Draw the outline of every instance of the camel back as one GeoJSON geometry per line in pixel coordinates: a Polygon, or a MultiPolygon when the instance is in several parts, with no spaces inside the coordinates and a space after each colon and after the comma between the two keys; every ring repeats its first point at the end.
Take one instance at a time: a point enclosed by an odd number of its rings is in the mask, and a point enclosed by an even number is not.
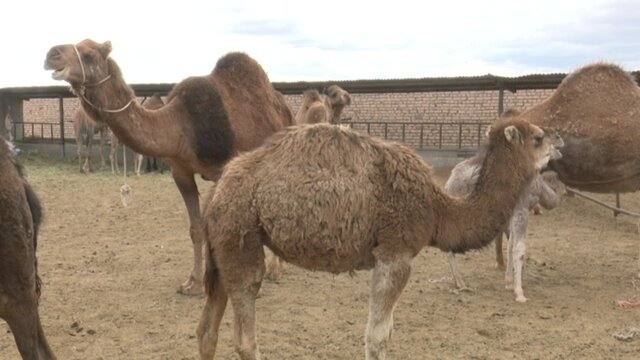
{"type": "Polygon", "coordinates": [[[595,63],[577,70],[566,77],[554,93],[548,99],[523,113],[523,117],[535,124],[556,128],[561,134],[566,144],[562,150],[563,158],[550,164],[558,173],[565,184],[584,190],[597,192],[634,191],[640,188],[640,143],[637,139],[640,134],[640,90],[631,76],[618,66],[605,63],[595,63]]]}

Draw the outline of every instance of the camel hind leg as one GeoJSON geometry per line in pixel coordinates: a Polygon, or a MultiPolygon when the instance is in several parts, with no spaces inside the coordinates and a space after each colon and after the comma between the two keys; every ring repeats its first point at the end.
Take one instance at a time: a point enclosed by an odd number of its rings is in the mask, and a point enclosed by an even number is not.
{"type": "Polygon", "coordinates": [[[52,351],[46,340],[38,313],[37,298],[35,292],[30,296],[26,296],[5,318],[14,336],[17,347],[23,359],[56,359],[52,351]]]}
{"type": "Polygon", "coordinates": [[[216,351],[220,324],[225,311],[228,299],[226,291],[222,285],[219,272],[215,264],[211,262],[212,254],[209,253],[206,263],[207,274],[205,276],[205,282],[207,285],[207,300],[196,332],[199,343],[199,350],[201,359],[213,359],[216,351]]]}
{"type": "Polygon", "coordinates": [[[216,247],[216,251],[225,251],[217,256],[220,261],[219,265],[220,271],[224,278],[224,286],[231,302],[234,313],[234,342],[236,350],[242,360],[259,360],[260,356],[256,336],[256,312],[255,303],[265,272],[265,258],[262,239],[262,234],[258,231],[253,230],[246,233],[229,236],[221,241],[226,243],[216,247]]]}
{"type": "Polygon", "coordinates": [[[369,315],[366,332],[366,343],[365,347],[366,355],[366,360],[385,360],[387,344],[391,336],[393,324],[393,312],[398,299],[408,280],[411,270],[411,256],[407,255],[388,260],[378,260],[373,271],[371,281],[369,315]]]}

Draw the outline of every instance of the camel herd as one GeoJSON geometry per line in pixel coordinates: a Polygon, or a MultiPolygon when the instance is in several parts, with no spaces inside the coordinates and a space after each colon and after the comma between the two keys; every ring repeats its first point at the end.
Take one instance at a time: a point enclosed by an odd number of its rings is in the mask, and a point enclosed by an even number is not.
{"type": "MultiPolygon", "coordinates": [[[[68,82],[82,105],[75,119],[80,170],[90,171],[93,134],[112,131],[112,172],[118,171],[115,151],[120,143],[145,156],[162,159],[168,166],[188,211],[193,252],[193,268],[177,292],[191,296],[206,291],[206,301],[196,333],[201,359],[214,358],[220,325],[228,300],[232,305],[235,324],[234,343],[241,360],[261,358],[256,337],[256,299],[265,275],[280,278],[284,261],[306,269],[338,273],[372,269],[365,351],[365,359],[384,359],[392,331],[394,307],[409,278],[414,257],[428,245],[447,253],[457,287],[467,288],[452,255],[481,248],[496,240],[498,264],[503,266],[501,233],[509,238],[506,285],[513,288],[517,302],[527,301],[521,286],[528,214],[537,202],[548,209],[557,205],[565,185],[597,192],[637,191],[640,186],[640,163],[635,156],[640,150],[634,135],[640,132],[640,91],[634,80],[618,66],[605,63],[590,64],[568,75],[550,98],[527,110],[503,116],[492,124],[477,155],[457,165],[444,188],[434,182],[430,166],[412,149],[338,126],[344,108],[352,103],[349,93],[334,84],[321,93],[314,89],[305,92],[295,117],[280,92],[275,90],[261,66],[245,53],[230,53],[220,58],[210,75],[190,77],[177,84],[166,99],[166,104],[140,104],[111,56],[111,44],[85,40],[79,43],[53,46],[46,55],[45,66],[54,79],[68,82]],[[194,177],[197,173],[215,184],[201,197],[194,177]],[[266,251],[275,255],[265,262],[266,251]]],[[[0,316],[8,322],[24,359],[55,359],[44,335],[37,308],[40,289],[35,252],[42,209],[7,142],[0,140],[0,316]]]]}

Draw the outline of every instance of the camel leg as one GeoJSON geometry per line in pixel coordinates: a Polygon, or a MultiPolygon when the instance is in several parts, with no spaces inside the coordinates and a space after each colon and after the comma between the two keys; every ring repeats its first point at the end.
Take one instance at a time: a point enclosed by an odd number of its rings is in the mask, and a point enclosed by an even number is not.
{"type": "Polygon", "coordinates": [[[109,155],[110,161],[112,174],[119,174],[118,158],[117,154],[118,146],[119,145],[117,137],[113,134],[111,136],[111,144],[110,157],[109,155]]]}
{"type": "Polygon", "coordinates": [[[528,300],[524,295],[522,285],[524,265],[526,250],[528,217],[529,213],[528,211],[520,211],[515,213],[510,227],[511,237],[513,244],[511,251],[513,252],[512,256],[513,260],[513,280],[514,284],[513,288],[517,302],[525,302],[528,300]]]}
{"type": "Polygon", "coordinates": [[[454,254],[452,252],[448,252],[447,255],[447,259],[449,263],[454,281],[455,281],[456,287],[461,290],[468,289],[468,288],[465,283],[461,273],[458,268],[457,265],[454,254]]]}
{"type": "Polygon", "coordinates": [[[91,168],[92,148],[92,140],[93,140],[90,136],[85,147],[85,153],[86,151],[85,157],[85,161],[83,167],[83,172],[87,173],[91,172],[91,168]]]}
{"type": "Polygon", "coordinates": [[[219,248],[226,252],[220,254],[217,258],[223,260],[218,265],[225,279],[224,285],[230,299],[234,313],[234,341],[237,352],[242,360],[259,360],[260,356],[256,338],[256,324],[255,303],[265,272],[265,257],[260,232],[255,229],[244,234],[237,234],[232,238],[225,239],[219,248]]]}
{"type": "Polygon", "coordinates": [[[284,260],[274,254],[270,250],[266,249],[266,255],[266,278],[273,281],[277,281],[281,279],[283,273],[284,267],[284,260]]]}
{"type": "Polygon", "coordinates": [[[106,142],[106,135],[107,137],[106,129],[102,129],[101,131],[100,129],[100,146],[99,151],[101,163],[101,169],[103,169],[104,168],[106,164],[104,154],[104,146],[106,142]]]}
{"type": "Polygon", "coordinates": [[[184,200],[188,212],[190,224],[190,237],[193,243],[194,257],[194,262],[192,270],[188,279],[179,287],[178,292],[185,295],[197,295],[203,293],[203,238],[204,238],[201,227],[201,218],[199,204],[199,195],[197,186],[193,174],[181,170],[174,167],[172,173],[174,180],[184,200]]]}
{"type": "Polygon", "coordinates": [[[220,324],[224,314],[228,299],[226,291],[222,285],[219,272],[216,270],[210,270],[209,276],[211,276],[207,299],[197,330],[197,336],[199,343],[199,350],[201,359],[213,359],[216,351],[220,324]]]}
{"type": "Polygon", "coordinates": [[[82,152],[83,147],[82,140],[76,142],[77,147],[76,150],[78,160],[81,173],[82,171],[83,173],[83,164],[84,166],[82,152]]]}
{"type": "Polygon", "coordinates": [[[513,254],[514,240],[510,232],[507,232],[507,261],[505,275],[505,289],[513,289],[513,273],[514,267],[513,254]]]}
{"type": "Polygon", "coordinates": [[[502,245],[502,232],[496,237],[495,241],[496,261],[496,268],[505,270],[505,266],[504,259],[502,245]]]}
{"type": "Polygon", "coordinates": [[[136,175],[139,176],[141,175],[141,170],[143,159],[143,155],[134,152],[134,166],[136,175]]]}
{"type": "Polygon", "coordinates": [[[45,337],[38,313],[37,304],[37,296],[34,291],[33,293],[22,297],[20,302],[13,306],[10,313],[5,316],[3,316],[7,322],[14,336],[19,351],[23,359],[56,359],[45,337]]]}
{"type": "Polygon", "coordinates": [[[366,333],[366,360],[385,360],[387,344],[391,336],[393,324],[393,312],[396,303],[408,280],[411,270],[411,257],[408,256],[385,261],[378,260],[372,274],[370,289],[370,298],[369,315],[366,333]]]}

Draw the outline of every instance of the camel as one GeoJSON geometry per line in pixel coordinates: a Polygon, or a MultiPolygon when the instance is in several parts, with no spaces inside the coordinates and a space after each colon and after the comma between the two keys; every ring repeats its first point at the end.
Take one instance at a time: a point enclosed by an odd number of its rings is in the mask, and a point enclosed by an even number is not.
{"type": "MultiPolygon", "coordinates": [[[[522,287],[522,278],[526,248],[528,217],[531,210],[538,204],[547,209],[555,208],[559,203],[564,191],[564,187],[557,177],[556,173],[552,171],[545,171],[541,174],[536,175],[529,187],[525,188],[519,197],[518,202],[512,214],[507,227],[497,236],[495,245],[497,267],[505,268],[502,251],[502,232],[509,238],[507,255],[508,262],[505,275],[506,288],[513,289],[518,302],[527,302],[522,287]]],[[[478,154],[457,164],[453,169],[445,185],[445,189],[452,195],[465,197],[471,194],[478,181],[478,176],[484,160],[485,152],[481,149],[478,154]]],[[[456,286],[460,289],[468,289],[456,264],[454,254],[450,251],[447,256],[456,286]]],[[[553,148],[550,160],[557,160],[562,156],[559,150],[564,146],[562,138],[555,134],[550,137],[553,148]]],[[[516,113],[508,113],[506,117],[518,115],[516,113]]]]}
{"type": "Polygon", "coordinates": [[[282,94],[274,89],[262,67],[253,59],[244,53],[232,52],[220,58],[212,72],[205,76],[190,77],[177,84],[169,94],[166,105],[157,110],[146,109],[137,102],[132,88],[126,84],[117,63],[109,57],[112,47],[109,41],[100,43],[87,39],[75,45],[69,44],[55,46],[50,49],[45,59],[45,69],[52,70],[54,79],[68,82],[80,99],[83,109],[97,122],[107,124],[120,141],[133,150],[143,155],[162,158],[170,168],[175,182],[184,200],[190,219],[190,235],[194,249],[194,264],[188,279],[178,288],[180,293],[189,295],[202,293],[203,260],[202,253],[203,242],[200,222],[199,193],[194,174],[200,174],[204,178],[215,182],[220,176],[224,165],[236,154],[256,148],[270,135],[285,127],[293,124],[293,117],[282,94]]]}
{"type": "Polygon", "coordinates": [[[99,151],[101,162],[101,167],[105,167],[105,162],[103,150],[108,133],[108,129],[106,125],[97,123],[90,119],[80,107],[74,114],[73,121],[76,144],[76,150],[81,172],[88,173],[92,171],[92,167],[91,162],[92,154],[93,138],[95,134],[100,134],[100,144],[99,151]]]}
{"type": "Polygon", "coordinates": [[[23,359],[56,359],[46,339],[38,312],[38,304],[41,286],[37,270],[36,252],[38,231],[42,217],[42,209],[37,196],[24,177],[22,169],[11,152],[9,144],[0,137],[0,260],[0,317],[7,322],[14,336],[19,352],[23,359]]]}
{"type": "Polygon", "coordinates": [[[317,90],[313,89],[305,91],[302,96],[302,103],[295,116],[295,120],[296,124],[307,124],[324,123],[339,124],[341,115],[345,107],[351,104],[351,98],[348,92],[336,85],[331,85],[325,89],[324,93],[320,94],[317,90]]]}
{"type": "Polygon", "coordinates": [[[407,147],[334,125],[320,124],[290,127],[274,135],[260,148],[238,156],[228,163],[209,201],[204,204],[203,229],[208,243],[205,278],[207,299],[197,331],[201,359],[212,359],[215,354],[220,323],[229,298],[235,315],[235,345],[241,359],[260,359],[256,336],[255,302],[265,271],[264,246],[286,261],[305,269],[335,273],[372,269],[369,317],[366,333],[366,359],[384,359],[392,327],[393,309],[409,277],[412,259],[427,245],[458,253],[486,246],[505,227],[523,189],[529,186],[538,171],[548,163],[552,149],[550,137],[540,128],[514,117],[499,122],[491,129],[486,155],[475,192],[466,198],[452,197],[433,181],[431,167],[416,153],[407,147]]]}
{"type": "Polygon", "coordinates": [[[585,65],[565,77],[554,93],[547,99],[523,112],[521,117],[539,126],[548,126],[557,129],[565,142],[562,159],[551,161],[549,167],[556,172],[563,183],[575,189],[599,193],[620,193],[637,191],[640,187],[640,145],[636,138],[640,131],[640,90],[632,76],[617,65],[601,62],[585,65]]]}

